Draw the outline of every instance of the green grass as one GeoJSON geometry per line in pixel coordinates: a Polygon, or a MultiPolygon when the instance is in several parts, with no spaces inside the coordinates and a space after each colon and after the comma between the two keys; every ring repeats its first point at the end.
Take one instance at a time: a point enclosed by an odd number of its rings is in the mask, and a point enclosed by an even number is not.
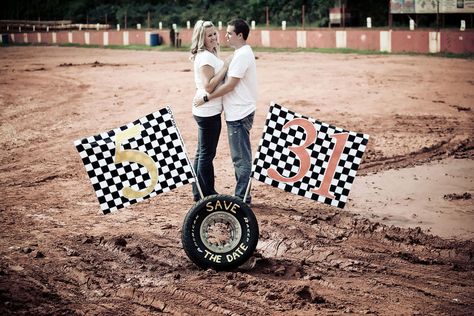
{"type": "Polygon", "coordinates": [[[470,59],[474,60],[474,53],[462,53],[464,54],[456,53],[436,53],[434,54],[430,54],[429,56],[443,57],[448,58],[457,58],[466,59],[470,59]]]}
{"type": "Polygon", "coordinates": [[[311,52],[315,53],[336,54],[350,54],[373,55],[385,55],[390,53],[385,52],[366,50],[362,50],[343,48],[281,48],[259,47],[253,47],[254,51],[261,52],[311,52]]]}
{"type": "MultiPolygon", "coordinates": [[[[470,59],[474,59],[474,53],[462,53],[464,54],[449,53],[392,53],[370,50],[361,50],[346,48],[282,48],[260,47],[253,47],[253,50],[256,52],[296,53],[301,52],[320,53],[327,54],[347,54],[370,55],[404,55],[419,56],[438,57],[453,58],[470,59]]],[[[222,48],[221,51],[232,51],[232,48],[222,48]]]]}
{"type": "MultiPolygon", "coordinates": [[[[448,53],[391,53],[369,50],[361,50],[345,48],[282,48],[260,47],[253,47],[254,52],[285,53],[297,53],[301,52],[331,54],[346,54],[369,55],[404,55],[417,56],[440,57],[449,58],[474,59],[474,53],[464,53],[464,54],[448,53]]],[[[99,48],[109,49],[144,51],[159,51],[170,52],[174,51],[185,52],[189,52],[191,46],[184,45],[179,48],[169,46],[169,45],[150,46],[144,45],[130,45],[126,46],[120,45],[110,45],[106,46],[96,45],[89,45],[70,43],[60,44],[56,46],[63,47],[99,48]]],[[[18,43],[2,44],[1,47],[14,46],[49,46],[46,44],[18,43]]],[[[231,51],[234,49],[227,47],[222,47],[221,50],[225,52],[231,51]]]]}
{"type": "Polygon", "coordinates": [[[71,47],[92,48],[115,49],[122,50],[126,50],[149,51],[189,51],[190,48],[187,46],[183,46],[179,48],[171,47],[167,45],[152,46],[144,45],[126,45],[128,46],[120,45],[110,45],[106,46],[96,45],[86,45],[80,44],[68,43],[66,44],[58,44],[58,46],[63,47],[71,47]]]}
{"type": "Polygon", "coordinates": [[[67,43],[65,44],[59,44],[56,46],[65,47],[75,47],[92,48],[97,48],[101,47],[98,45],[84,45],[72,43],[67,43]]]}

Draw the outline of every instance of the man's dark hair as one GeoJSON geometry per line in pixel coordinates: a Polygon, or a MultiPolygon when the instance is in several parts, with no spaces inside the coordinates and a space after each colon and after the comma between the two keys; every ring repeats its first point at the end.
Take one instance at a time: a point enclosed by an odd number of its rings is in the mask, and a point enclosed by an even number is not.
{"type": "Polygon", "coordinates": [[[241,33],[242,33],[243,39],[246,40],[247,40],[248,36],[250,31],[249,26],[245,20],[241,19],[234,19],[227,24],[234,27],[234,30],[236,34],[237,35],[241,33]]]}

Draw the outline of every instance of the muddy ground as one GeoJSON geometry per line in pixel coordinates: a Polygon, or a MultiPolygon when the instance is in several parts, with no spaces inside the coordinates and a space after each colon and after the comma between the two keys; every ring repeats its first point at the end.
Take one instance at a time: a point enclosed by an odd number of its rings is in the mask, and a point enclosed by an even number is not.
{"type": "MultiPolygon", "coordinates": [[[[183,218],[193,204],[189,185],[106,216],[99,213],[99,205],[72,141],[123,125],[167,105],[171,105],[191,158],[196,146],[196,127],[190,113],[190,104],[194,90],[191,66],[184,52],[129,51],[55,47],[2,47],[0,55],[0,315],[140,315],[161,314],[186,315],[330,315],[334,314],[421,315],[469,315],[474,309],[474,202],[474,142],[474,61],[423,56],[293,53],[256,52],[259,81],[259,101],[252,137],[255,152],[270,101],[275,101],[293,110],[337,126],[371,135],[368,148],[344,210],[333,208],[254,182],[252,207],[258,219],[261,235],[255,256],[244,266],[232,272],[202,271],[189,261],[181,247],[180,232],[183,218]]],[[[216,162],[217,188],[221,193],[232,194],[233,173],[224,129],[216,162]]]]}

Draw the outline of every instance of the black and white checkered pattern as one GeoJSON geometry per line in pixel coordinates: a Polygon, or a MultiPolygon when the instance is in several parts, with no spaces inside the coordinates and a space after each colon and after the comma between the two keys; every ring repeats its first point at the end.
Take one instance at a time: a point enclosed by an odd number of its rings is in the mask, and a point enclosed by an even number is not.
{"type": "Polygon", "coordinates": [[[368,135],[348,131],[316,120],[291,111],[277,104],[272,104],[268,113],[263,133],[254,162],[252,169],[252,177],[260,181],[286,191],[337,207],[343,208],[345,204],[368,141],[368,135]],[[311,167],[301,180],[292,183],[277,181],[268,176],[267,172],[269,168],[275,169],[281,175],[286,178],[296,175],[300,168],[300,162],[297,156],[287,148],[291,146],[301,146],[306,140],[305,130],[299,126],[294,126],[284,129],[283,125],[296,118],[304,118],[314,124],[317,134],[315,143],[308,146],[306,150],[310,156],[311,167]],[[329,135],[347,132],[349,135],[342,154],[336,168],[329,190],[336,197],[333,199],[319,195],[310,190],[320,188],[330,158],[337,141],[329,135]]]}
{"type": "Polygon", "coordinates": [[[102,212],[106,214],[183,185],[195,181],[194,173],[185,150],[184,145],[170,108],[167,107],[141,118],[133,122],[107,132],[75,141],[74,143],[80,155],[99,201],[102,212]],[[138,150],[152,158],[158,170],[158,181],[151,193],[141,198],[129,199],[121,194],[123,187],[130,187],[137,192],[150,186],[152,180],[148,171],[145,167],[135,162],[115,163],[115,135],[135,125],[140,125],[140,136],[124,140],[121,145],[123,150],[138,150]]]}

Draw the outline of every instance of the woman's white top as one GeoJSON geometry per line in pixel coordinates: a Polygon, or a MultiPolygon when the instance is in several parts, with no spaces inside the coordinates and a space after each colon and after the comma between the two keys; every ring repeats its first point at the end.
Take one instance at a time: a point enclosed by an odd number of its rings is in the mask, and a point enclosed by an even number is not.
{"type": "MultiPolygon", "coordinates": [[[[200,68],[205,65],[208,65],[214,68],[214,73],[216,73],[224,66],[224,62],[216,56],[207,50],[199,52],[195,55],[194,64],[194,76],[196,87],[196,97],[202,98],[206,93],[201,75],[200,68]]],[[[216,115],[221,113],[223,109],[222,102],[222,96],[211,100],[198,107],[193,106],[192,111],[193,115],[203,117],[207,117],[216,115]]]]}

